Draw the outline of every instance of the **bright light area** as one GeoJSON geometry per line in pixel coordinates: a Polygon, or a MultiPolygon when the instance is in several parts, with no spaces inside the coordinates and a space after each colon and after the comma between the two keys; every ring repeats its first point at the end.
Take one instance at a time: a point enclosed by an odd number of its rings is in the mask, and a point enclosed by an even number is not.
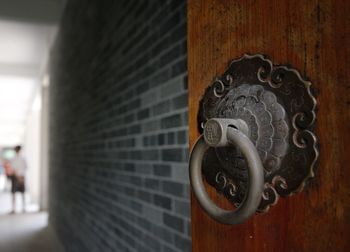
{"type": "Polygon", "coordinates": [[[0,63],[15,64],[39,64],[43,57],[46,52],[47,48],[43,48],[43,46],[46,46],[49,38],[47,33],[48,29],[48,26],[28,24],[0,20],[0,34],[2,34],[0,40],[0,63]]]}
{"type": "Polygon", "coordinates": [[[41,97],[39,93],[37,93],[37,95],[35,97],[34,101],[32,105],[32,111],[41,111],[41,97]]]}
{"type": "MultiPolygon", "coordinates": [[[[23,137],[24,129],[28,112],[32,107],[33,100],[32,100],[37,84],[35,78],[28,78],[9,76],[0,76],[0,146],[13,146],[17,144],[20,144],[23,137]]],[[[40,106],[40,101],[37,101],[35,107],[40,106]]]]}
{"type": "MultiPolygon", "coordinates": [[[[44,0],[36,1],[10,0],[0,1],[0,13],[6,13],[7,9],[2,7],[11,6],[16,7],[12,10],[19,12],[13,16],[19,19],[6,19],[12,15],[0,16],[0,152],[8,147],[11,151],[15,145],[23,145],[22,154],[26,160],[28,167],[26,175],[27,205],[27,210],[34,209],[31,207],[41,205],[42,209],[47,209],[47,157],[41,154],[41,144],[47,144],[47,133],[42,139],[41,123],[45,122],[44,132],[46,132],[47,119],[42,120],[42,89],[45,88],[45,93],[47,97],[49,84],[48,65],[49,52],[58,27],[52,23],[40,22],[27,22],[20,17],[28,13],[29,17],[33,17],[42,10],[47,11],[46,2],[62,2],[44,0]]],[[[0,214],[11,211],[10,184],[3,172],[1,176],[2,157],[0,157],[0,214]]],[[[48,115],[46,97],[44,106],[46,115],[48,115]]],[[[10,151],[2,158],[11,159],[10,151]]]]}

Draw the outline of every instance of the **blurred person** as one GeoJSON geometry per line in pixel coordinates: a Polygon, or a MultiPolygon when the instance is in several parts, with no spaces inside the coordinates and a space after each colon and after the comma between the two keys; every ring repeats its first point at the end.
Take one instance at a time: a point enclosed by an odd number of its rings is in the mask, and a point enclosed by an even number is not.
{"type": "MultiPolygon", "coordinates": [[[[7,179],[10,183],[11,188],[12,186],[12,181],[13,171],[8,160],[4,160],[3,166],[4,168],[5,174],[7,179]]],[[[7,187],[5,184],[5,191],[7,191],[7,187]]]]}
{"type": "Polygon", "coordinates": [[[0,189],[1,191],[4,190],[6,182],[6,176],[5,172],[4,163],[1,159],[0,162],[0,189]]]}
{"type": "Polygon", "coordinates": [[[21,154],[21,151],[22,147],[17,145],[14,149],[16,153],[16,156],[12,159],[10,164],[12,171],[11,175],[12,179],[12,190],[11,188],[12,196],[12,209],[11,213],[15,213],[16,203],[16,192],[20,192],[22,195],[23,208],[23,212],[25,212],[25,175],[27,168],[26,160],[25,160],[21,154]]]}

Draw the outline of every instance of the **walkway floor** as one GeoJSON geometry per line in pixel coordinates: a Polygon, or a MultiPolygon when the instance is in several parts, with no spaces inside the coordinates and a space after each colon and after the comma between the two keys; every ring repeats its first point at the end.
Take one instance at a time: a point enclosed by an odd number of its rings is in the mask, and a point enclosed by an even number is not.
{"type": "Polygon", "coordinates": [[[64,252],[63,247],[58,240],[52,228],[47,226],[48,215],[44,212],[39,213],[31,213],[10,215],[6,214],[0,215],[0,251],[3,252],[64,252]]]}
{"type": "MultiPolygon", "coordinates": [[[[12,197],[11,193],[7,192],[0,192],[0,215],[5,214],[9,214],[12,209],[12,197]]],[[[30,202],[30,198],[28,192],[26,195],[26,212],[31,212],[29,213],[38,212],[39,208],[39,206],[30,202]]],[[[16,211],[17,213],[21,213],[23,208],[22,205],[22,196],[19,192],[16,195],[16,211]]]]}

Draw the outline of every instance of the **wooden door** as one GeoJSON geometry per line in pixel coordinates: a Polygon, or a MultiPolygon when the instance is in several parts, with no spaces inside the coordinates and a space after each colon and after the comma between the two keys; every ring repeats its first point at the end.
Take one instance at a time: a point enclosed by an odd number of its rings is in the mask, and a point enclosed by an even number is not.
{"type": "MultiPolygon", "coordinates": [[[[349,61],[350,33],[350,0],[322,0],[292,1],[272,0],[266,1],[240,0],[188,0],[188,43],[190,143],[192,147],[199,135],[197,128],[197,114],[200,97],[215,77],[222,74],[232,59],[239,58],[245,53],[255,54],[259,53],[267,55],[276,64],[290,64],[311,81],[317,93],[318,108],[316,133],[320,143],[320,156],[315,177],[303,192],[291,197],[283,198],[265,214],[257,214],[245,223],[238,225],[222,225],[211,219],[200,207],[192,194],[192,231],[193,251],[316,251],[350,251],[350,118],[349,114],[350,102],[350,66],[349,61]]],[[[212,198],[221,206],[229,207],[229,203],[208,186],[206,187],[212,198]]]]}

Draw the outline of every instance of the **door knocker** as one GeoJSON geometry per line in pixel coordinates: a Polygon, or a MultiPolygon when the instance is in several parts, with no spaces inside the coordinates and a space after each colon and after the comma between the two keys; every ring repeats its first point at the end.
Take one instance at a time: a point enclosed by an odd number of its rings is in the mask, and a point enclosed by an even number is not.
{"type": "Polygon", "coordinates": [[[207,88],[200,102],[200,108],[198,114],[198,128],[201,134],[192,150],[190,158],[190,179],[193,191],[202,208],[214,219],[225,224],[236,224],[244,221],[256,212],[267,212],[271,205],[276,204],[280,196],[285,197],[301,191],[308,179],[313,177],[318,154],[317,138],[314,133],[316,117],[316,100],[312,93],[310,82],[303,79],[297,70],[288,67],[273,65],[271,61],[261,55],[244,55],[241,59],[232,61],[228,69],[207,88]],[[212,186],[236,206],[236,211],[231,211],[221,209],[212,202],[205,190],[202,177],[212,186]]]}

